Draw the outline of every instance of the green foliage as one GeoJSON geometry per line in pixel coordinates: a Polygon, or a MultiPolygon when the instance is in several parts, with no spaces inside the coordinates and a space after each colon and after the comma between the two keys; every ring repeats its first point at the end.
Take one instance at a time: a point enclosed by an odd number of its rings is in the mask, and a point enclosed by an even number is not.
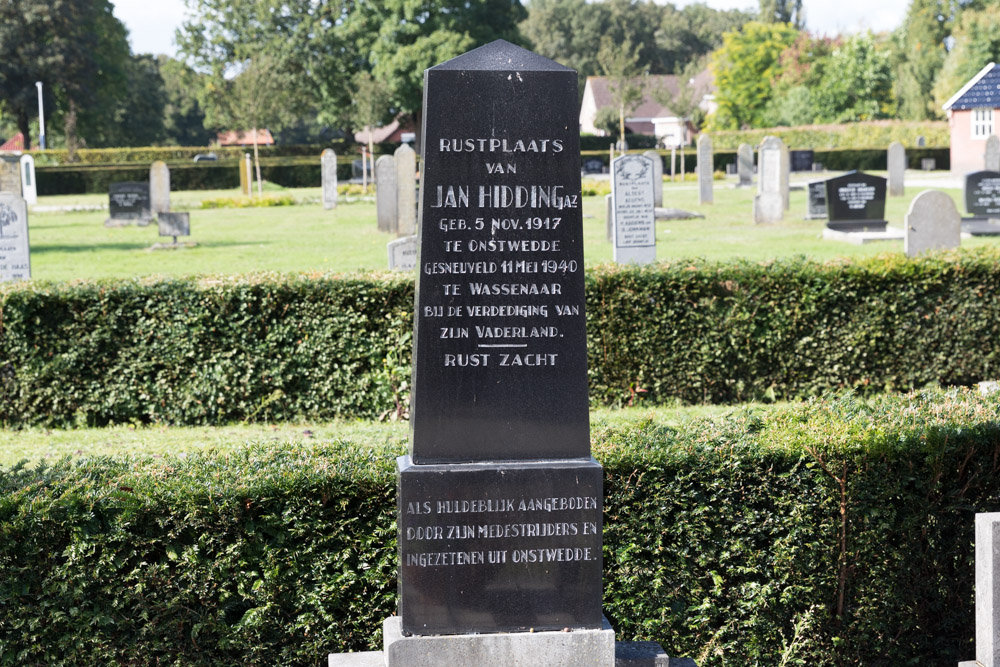
{"type": "Polygon", "coordinates": [[[642,102],[646,88],[646,79],[641,75],[638,46],[634,47],[628,40],[621,44],[614,42],[610,37],[606,36],[601,39],[601,47],[598,53],[598,61],[604,74],[609,80],[608,88],[619,117],[619,135],[625,135],[625,117],[633,112],[642,102]]]}
{"type": "Polygon", "coordinates": [[[895,116],[895,100],[893,94],[893,80],[889,53],[879,47],[870,33],[854,36],[833,50],[825,67],[819,87],[814,90],[811,95],[816,113],[815,117],[818,122],[852,122],[885,119],[895,116]]]}
{"type": "MultiPolygon", "coordinates": [[[[248,419],[277,420],[378,417],[397,406],[393,378],[385,376],[385,358],[408,367],[412,321],[412,279],[359,275],[262,275],[234,278],[106,281],[68,285],[16,285],[0,288],[0,422],[11,426],[126,423],[219,424],[248,419]]],[[[590,394],[594,404],[623,405],[638,386],[650,403],[726,403],[811,396],[845,386],[865,393],[938,384],[965,385],[997,376],[1000,363],[1000,298],[993,286],[1000,277],[1000,251],[987,248],[911,261],[899,255],[824,264],[803,260],[725,264],[683,261],[647,268],[599,267],[586,273],[590,394]]]]}
{"type": "Polygon", "coordinates": [[[790,24],[799,29],[803,28],[805,23],[803,15],[802,0],[759,0],[759,15],[761,21],[772,23],[785,23],[790,24]]]}
{"type": "Polygon", "coordinates": [[[613,107],[608,106],[598,110],[594,119],[594,125],[597,129],[605,131],[608,135],[604,137],[600,139],[606,139],[610,138],[617,139],[620,131],[620,118],[618,109],[613,107]]]}
{"type": "Polygon", "coordinates": [[[767,136],[778,136],[791,148],[863,149],[868,148],[885,150],[892,141],[899,141],[909,148],[917,147],[917,137],[924,136],[929,147],[949,147],[950,135],[947,122],[939,121],[912,122],[883,120],[870,122],[786,127],[775,127],[763,129],[736,131],[712,131],[713,144],[716,149],[736,149],[742,142],[756,146],[767,136]]]}
{"type": "Polygon", "coordinates": [[[910,4],[904,24],[896,33],[896,96],[899,101],[899,116],[905,119],[920,120],[942,117],[940,106],[934,106],[932,93],[935,78],[940,71],[946,55],[945,40],[950,30],[951,0],[913,0],[910,4]]]}
{"type": "Polygon", "coordinates": [[[283,195],[281,196],[270,196],[246,198],[211,198],[202,200],[200,207],[204,209],[233,208],[270,207],[289,206],[297,204],[291,195],[283,195]]]}
{"type": "Polygon", "coordinates": [[[214,138],[214,134],[205,128],[205,113],[196,95],[203,88],[202,77],[184,63],[161,54],[157,59],[158,69],[163,82],[166,99],[163,109],[163,121],[166,138],[165,142],[174,146],[191,146],[208,145],[214,138]]]}
{"type": "Polygon", "coordinates": [[[715,77],[717,110],[709,119],[709,127],[713,130],[741,129],[762,126],[766,108],[773,94],[773,83],[782,72],[781,54],[798,38],[798,31],[789,24],[749,22],[740,31],[728,32],[723,35],[723,45],[711,55],[711,68],[715,77]]]}
{"type": "MultiPolygon", "coordinates": [[[[694,656],[702,667],[745,664],[847,665],[953,664],[973,653],[974,512],[994,510],[1000,499],[1000,402],[969,392],[927,392],[862,401],[848,394],[781,409],[746,408],[683,424],[644,421],[594,425],[594,454],[604,467],[604,609],[620,638],[658,640],[670,655],[694,656]]],[[[395,457],[403,452],[400,443],[337,441],[315,445],[258,443],[233,451],[161,458],[103,458],[0,470],[0,653],[4,664],[257,664],[313,665],[328,652],[380,648],[380,622],[396,609],[395,457]]]]}
{"type": "Polygon", "coordinates": [[[933,89],[935,105],[939,108],[958,91],[987,64],[1000,61],[1000,35],[996,28],[1000,21],[1000,5],[993,3],[980,10],[965,10],[959,16],[957,25],[952,35],[954,42],[935,81],[933,89]]]}

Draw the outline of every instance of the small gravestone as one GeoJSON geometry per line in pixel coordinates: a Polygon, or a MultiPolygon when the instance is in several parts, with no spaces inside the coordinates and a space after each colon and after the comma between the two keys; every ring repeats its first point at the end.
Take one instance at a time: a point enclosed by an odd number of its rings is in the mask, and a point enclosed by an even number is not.
{"type": "Polygon", "coordinates": [[[784,203],[783,184],[787,186],[784,176],[782,166],[784,146],[781,140],[777,137],[769,136],[764,139],[759,148],[759,157],[758,194],[754,197],[753,210],[755,224],[782,222],[784,215],[784,203]]]}
{"type": "Polygon", "coordinates": [[[1000,513],[976,513],[974,526],[975,582],[975,660],[959,663],[959,667],[1000,667],[1000,513]]]}
{"type": "Polygon", "coordinates": [[[714,172],[712,144],[711,138],[707,134],[703,134],[698,138],[697,145],[697,165],[699,196],[699,204],[712,204],[714,200],[713,185],[714,172]]]}
{"type": "Polygon", "coordinates": [[[415,234],[416,230],[416,154],[410,145],[405,143],[395,150],[394,156],[396,175],[397,202],[396,209],[397,220],[396,233],[406,236],[415,234]]]}
{"type": "Polygon", "coordinates": [[[628,263],[645,264],[654,262],[656,253],[655,224],[655,211],[652,182],[653,165],[651,160],[643,155],[627,154],[616,158],[612,164],[613,256],[615,263],[624,264],[628,263]]]}
{"type": "Polygon", "coordinates": [[[905,150],[904,146],[899,142],[892,142],[888,148],[887,154],[888,176],[888,192],[889,196],[903,196],[905,191],[904,186],[905,172],[907,164],[905,150]]]}
{"type": "Polygon", "coordinates": [[[20,197],[22,192],[21,171],[20,159],[16,156],[8,155],[2,155],[0,158],[0,192],[8,192],[16,194],[20,197]]]}
{"type": "Polygon", "coordinates": [[[609,194],[605,196],[606,222],[606,237],[608,241],[613,243],[614,239],[614,219],[613,196],[609,194]]]}
{"type": "Polygon", "coordinates": [[[936,168],[936,158],[921,158],[921,170],[926,171],[934,171],[936,168]]]}
{"type": "Polygon", "coordinates": [[[746,143],[741,143],[737,150],[737,168],[738,180],[737,187],[745,187],[752,186],[753,182],[753,166],[754,158],[753,147],[746,143]]]}
{"type": "Polygon", "coordinates": [[[397,205],[397,170],[393,156],[383,155],[376,160],[375,170],[377,227],[380,232],[396,233],[398,228],[397,205]]]}
{"type": "Polygon", "coordinates": [[[151,210],[154,214],[166,212],[170,211],[170,171],[166,164],[162,161],[156,161],[151,164],[149,179],[149,183],[151,210]]]}
{"type": "Polygon", "coordinates": [[[595,174],[601,174],[605,172],[605,166],[603,160],[595,158],[590,158],[585,160],[584,160],[582,168],[583,173],[588,175],[595,174]]]}
{"type": "Polygon", "coordinates": [[[790,161],[791,171],[796,172],[807,172],[813,170],[814,162],[814,150],[809,149],[807,150],[790,150],[790,161]]]}
{"type": "Polygon", "coordinates": [[[33,205],[37,204],[37,188],[34,158],[29,154],[23,154],[20,159],[22,190],[22,195],[27,205],[33,205]]]}
{"type": "Polygon", "coordinates": [[[159,214],[157,218],[159,236],[164,237],[172,237],[172,243],[158,243],[151,247],[152,250],[169,250],[195,246],[197,244],[191,242],[183,243],[178,243],[178,236],[190,236],[190,214],[187,212],[171,212],[167,211],[159,214]]]}
{"type": "Polygon", "coordinates": [[[654,150],[644,151],[643,155],[650,159],[653,165],[653,175],[652,173],[653,184],[654,206],[661,207],[663,203],[663,164],[662,157],[654,150]]]}
{"type": "Polygon", "coordinates": [[[394,240],[387,243],[388,263],[389,270],[398,271],[415,271],[417,264],[417,257],[418,253],[417,236],[412,235],[402,237],[394,240]]]}
{"type": "Polygon", "coordinates": [[[917,137],[916,143],[917,147],[921,148],[926,147],[926,139],[927,138],[922,135],[921,135],[917,137]]]}
{"type": "Polygon", "coordinates": [[[807,211],[805,219],[809,220],[820,219],[826,219],[828,214],[826,199],[826,182],[821,180],[819,181],[812,181],[807,184],[807,211]]]}
{"type": "Polygon", "coordinates": [[[986,140],[984,156],[984,170],[989,171],[1000,171],[1000,138],[996,135],[990,135],[986,140]]]}
{"type": "Polygon", "coordinates": [[[782,199],[784,211],[790,211],[790,151],[786,145],[782,142],[781,151],[781,181],[782,199]]]}
{"type": "Polygon", "coordinates": [[[839,177],[826,180],[826,196],[828,212],[827,228],[840,232],[848,232],[885,231],[887,224],[885,219],[886,189],[886,179],[856,171],[852,171],[839,177]]]}
{"type": "Polygon", "coordinates": [[[959,247],[961,236],[961,218],[951,197],[940,191],[929,190],[920,193],[912,201],[905,219],[904,253],[911,258],[925,252],[959,247]]]}
{"type": "Polygon", "coordinates": [[[333,209],[337,206],[338,198],[337,157],[335,151],[328,148],[321,153],[321,172],[322,204],[324,209],[329,210],[333,209]]]}
{"type": "Polygon", "coordinates": [[[15,193],[0,192],[0,282],[27,280],[31,279],[30,262],[30,249],[28,232],[27,207],[25,200],[15,193]]]}
{"type": "Polygon", "coordinates": [[[966,210],[970,217],[964,218],[962,222],[962,231],[975,236],[993,236],[1000,235],[1000,224],[994,221],[1000,219],[1000,172],[992,171],[980,171],[967,174],[964,183],[964,198],[966,210]]]}
{"type": "Polygon", "coordinates": [[[124,182],[112,183],[109,187],[109,208],[110,216],[105,225],[110,227],[115,226],[121,226],[136,223],[140,226],[147,226],[152,220],[149,181],[145,182],[124,182]]]}

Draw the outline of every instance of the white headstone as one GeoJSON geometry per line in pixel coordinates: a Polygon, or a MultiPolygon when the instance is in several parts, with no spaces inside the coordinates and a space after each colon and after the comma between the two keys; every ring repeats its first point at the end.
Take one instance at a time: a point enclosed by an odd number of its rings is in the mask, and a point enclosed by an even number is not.
{"type": "Polygon", "coordinates": [[[337,206],[338,198],[337,157],[335,151],[328,148],[321,153],[321,176],[322,200],[323,208],[327,210],[333,209],[337,206]]]}
{"type": "Polygon", "coordinates": [[[906,158],[905,149],[900,142],[893,142],[888,146],[887,156],[888,178],[888,196],[904,196],[904,184],[906,164],[906,158]]]}
{"type": "Polygon", "coordinates": [[[737,161],[738,187],[744,187],[751,186],[753,182],[753,164],[754,158],[753,147],[745,143],[741,143],[737,150],[737,161]]]}
{"type": "Polygon", "coordinates": [[[780,184],[784,211],[790,211],[790,175],[791,171],[790,152],[788,147],[782,141],[781,150],[781,161],[780,165],[781,171],[781,180],[780,184]]]}
{"type": "Polygon", "coordinates": [[[1000,171],[1000,138],[996,135],[990,135],[986,141],[984,157],[984,167],[986,171],[1000,171]]]}
{"type": "Polygon", "coordinates": [[[961,217],[951,197],[941,191],[930,190],[919,193],[912,201],[905,219],[904,253],[909,257],[914,257],[924,252],[959,247],[961,236],[961,217]]]}
{"type": "Polygon", "coordinates": [[[975,517],[975,593],[976,635],[975,650],[977,663],[983,667],[1000,667],[1000,513],[977,513],[975,517]]]}
{"type": "Polygon", "coordinates": [[[758,194],[754,197],[753,210],[755,223],[771,223],[783,221],[784,213],[784,191],[788,190],[782,166],[785,151],[783,142],[778,137],[769,136],[764,139],[759,148],[758,166],[758,194]]]}
{"type": "Polygon", "coordinates": [[[663,164],[662,157],[655,150],[649,150],[642,153],[653,162],[653,181],[654,207],[662,207],[663,201],[663,164]]]}
{"type": "Polygon", "coordinates": [[[34,159],[30,154],[23,154],[20,159],[22,190],[22,195],[27,205],[33,205],[37,204],[37,186],[34,159]]]}
{"type": "Polygon", "coordinates": [[[384,155],[376,159],[375,171],[377,227],[380,232],[396,233],[398,228],[397,211],[397,174],[394,156],[384,155]]]}
{"type": "Polygon", "coordinates": [[[631,263],[643,264],[655,262],[655,211],[652,186],[653,170],[652,160],[644,156],[635,154],[626,154],[614,159],[612,166],[612,191],[614,226],[613,257],[615,262],[620,264],[631,263]]]}
{"type": "Polygon", "coordinates": [[[397,204],[397,233],[401,235],[413,235],[416,231],[416,211],[417,207],[416,188],[416,153],[409,144],[403,143],[394,153],[396,170],[397,204]]]}
{"type": "Polygon", "coordinates": [[[418,252],[417,235],[402,237],[387,243],[389,269],[397,271],[415,271],[417,264],[417,256],[418,252]]]}
{"type": "Polygon", "coordinates": [[[713,188],[714,168],[713,163],[712,140],[707,134],[701,134],[698,139],[697,144],[697,168],[699,192],[699,204],[710,204],[714,203],[713,188]]]}
{"type": "Polygon", "coordinates": [[[252,163],[250,153],[245,153],[244,163],[244,167],[246,175],[246,188],[243,193],[245,195],[252,195],[253,189],[253,176],[252,163]]]}
{"type": "Polygon", "coordinates": [[[150,198],[150,204],[152,213],[157,214],[170,211],[170,172],[165,162],[158,160],[152,163],[149,176],[150,198]]]}
{"type": "Polygon", "coordinates": [[[0,195],[0,282],[24,280],[30,279],[30,252],[27,216],[27,206],[25,200],[15,193],[3,192],[0,195]]]}
{"type": "Polygon", "coordinates": [[[606,215],[606,237],[609,242],[614,242],[614,223],[613,202],[613,198],[611,194],[605,195],[606,215]]]}

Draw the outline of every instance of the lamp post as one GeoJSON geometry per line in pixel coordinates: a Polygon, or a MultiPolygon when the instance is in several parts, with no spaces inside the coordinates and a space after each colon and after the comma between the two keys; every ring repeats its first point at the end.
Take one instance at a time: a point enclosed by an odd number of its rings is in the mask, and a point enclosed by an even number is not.
{"type": "MultiPolygon", "coordinates": [[[[37,88],[38,96],[39,120],[39,145],[42,150],[46,149],[45,138],[44,115],[43,104],[42,87],[43,85],[41,81],[37,81],[35,84],[37,88]]],[[[29,146],[25,148],[31,148],[29,146]]]]}

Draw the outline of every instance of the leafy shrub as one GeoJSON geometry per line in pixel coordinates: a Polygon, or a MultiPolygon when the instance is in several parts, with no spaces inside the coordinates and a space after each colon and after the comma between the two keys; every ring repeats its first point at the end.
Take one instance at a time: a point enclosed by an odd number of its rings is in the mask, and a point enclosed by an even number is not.
{"type": "MultiPolygon", "coordinates": [[[[123,280],[54,285],[34,283],[0,286],[0,422],[11,426],[128,423],[218,424],[249,419],[278,420],[376,417],[393,412],[407,395],[399,369],[410,366],[413,295],[413,278],[381,275],[262,275],[238,277],[123,280]]],[[[852,388],[864,393],[925,387],[930,384],[965,385],[1000,375],[1000,249],[982,248],[911,260],[899,254],[859,260],[744,262],[672,261],[642,269],[607,265],[586,271],[590,396],[594,404],[619,405],[630,401],[637,387],[649,403],[726,403],[814,396],[831,389],[852,388]]]]}
{"type": "MultiPolygon", "coordinates": [[[[863,401],[848,394],[781,409],[743,408],[721,417],[672,426],[648,421],[594,427],[595,455],[605,469],[604,609],[620,638],[661,641],[668,654],[694,656],[702,667],[736,664],[894,665],[951,664],[974,655],[974,512],[995,510],[1000,499],[1000,400],[966,391],[937,391],[863,401]]],[[[203,453],[183,458],[103,458],[0,470],[0,655],[3,664],[319,664],[327,652],[379,648],[381,620],[396,609],[395,457],[404,450],[401,442],[335,442],[313,446],[256,443],[226,454],[203,453]]]]}
{"type": "Polygon", "coordinates": [[[227,198],[213,198],[201,200],[200,208],[205,209],[232,208],[272,207],[281,206],[291,206],[297,203],[291,195],[281,195],[279,196],[255,197],[227,198]]]}

